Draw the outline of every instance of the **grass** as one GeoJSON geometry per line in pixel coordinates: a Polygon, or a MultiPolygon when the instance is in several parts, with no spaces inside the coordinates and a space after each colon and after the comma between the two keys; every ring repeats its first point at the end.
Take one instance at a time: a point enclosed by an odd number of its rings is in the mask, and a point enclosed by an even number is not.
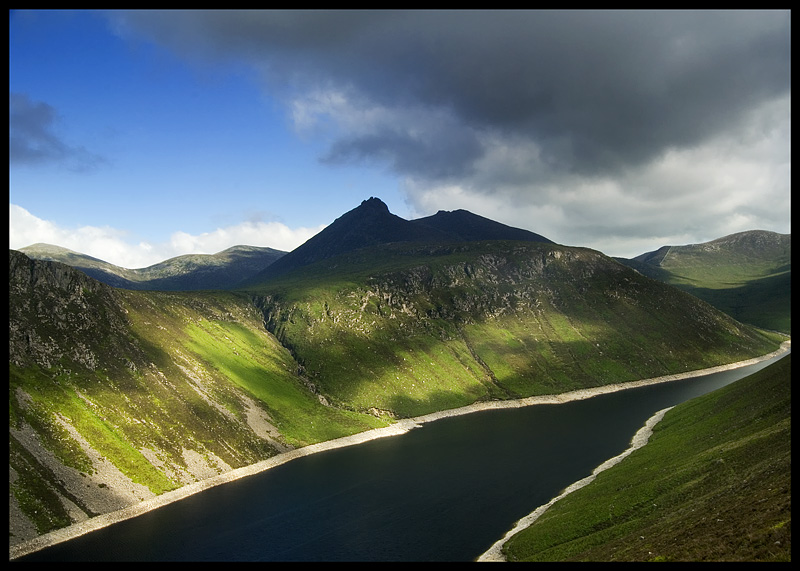
{"type": "MultiPolygon", "coordinates": [[[[188,449],[236,468],[273,456],[284,445],[303,446],[390,424],[396,417],[416,416],[485,400],[544,394],[683,371],[749,358],[776,348],[781,339],[741,326],[688,295],[646,279],[590,250],[540,244],[511,242],[444,245],[397,244],[347,254],[246,292],[156,292],[113,290],[88,281],[78,289],[21,291],[10,302],[12,325],[23,326],[28,341],[50,350],[48,365],[10,365],[10,427],[32,427],[44,447],[65,465],[85,474],[93,469],[88,456],[57,420],[59,414],[96,450],[129,477],[157,494],[182,485],[178,475],[189,470],[184,454],[188,449]],[[273,442],[258,436],[247,423],[251,402],[276,429],[273,442]],[[156,467],[146,458],[145,449],[156,454],[165,467],[156,467]]],[[[70,491],[30,454],[26,455],[12,433],[10,467],[19,475],[11,489],[21,508],[42,530],[63,525],[64,512],[59,496],[70,498],[70,491]]]]}
{"type": "Polygon", "coordinates": [[[414,416],[484,400],[544,394],[681,372],[749,358],[777,348],[779,340],[743,327],[687,294],[651,281],[592,251],[544,244],[507,242],[428,246],[395,244],[354,252],[303,268],[251,291],[265,315],[267,326],[303,367],[307,376],[332,403],[360,411],[377,408],[398,416],[414,416]]]}
{"type": "MultiPolygon", "coordinates": [[[[156,495],[180,486],[154,467],[131,443],[132,439],[120,429],[121,422],[113,407],[103,407],[79,397],[73,383],[61,375],[58,383],[49,382],[52,377],[43,371],[22,370],[12,365],[10,373],[10,385],[13,389],[20,388],[31,398],[27,406],[20,406],[16,399],[12,403],[13,416],[19,420],[23,420],[33,427],[43,439],[43,443],[63,464],[82,472],[92,473],[93,469],[88,456],[62,426],[55,421],[55,413],[67,420],[91,445],[101,455],[110,459],[123,473],[134,481],[147,487],[156,495]]],[[[100,378],[95,382],[101,385],[108,383],[108,379],[100,378]]],[[[95,399],[102,403],[102,398],[95,399]]]]}
{"type": "Polygon", "coordinates": [[[280,347],[264,332],[256,332],[237,323],[222,321],[203,320],[186,326],[185,330],[187,337],[183,345],[202,360],[208,370],[214,370],[243,389],[265,406],[276,427],[292,446],[301,446],[345,436],[362,430],[366,427],[378,427],[386,424],[369,417],[335,409],[329,409],[321,406],[318,399],[299,383],[295,373],[296,367],[287,351],[280,347]]]}
{"type": "Polygon", "coordinates": [[[674,407],[657,426],[649,443],[616,466],[598,475],[594,482],[557,502],[527,529],[513,536],[503,549],[508,561],[789,561],[791,557],[791,436],[790,355],[772,366],[717,391],[674,407]]]}
{"type": "MultiPolygon", "coordinates": [[[[387,419],[324,406],[299,380],[296,361],[263,327],[259,312],[244,297],[223,293],[189,294],[117,291],[104,299],[103,312],[87,332],[63,328],[40,317],[30,334],[67,348],[76,339],[97,364],[94,369],[88,368],[82,355],[77,362],[66,353],[50,367],[9,365],[9,419],[11,428],[31,428],[44,448],[64,465],[86,475],[94,472],[90,458],[56,418],[66,420],[94,450],[132,480],[157,494],[182,486],[176,473],[190,471],[183,452],[193,449],[213,464],[215,456],[235,469],[276,455],[277,448],[254,433],[248,424],[244,394],[263,410],[280,432],[274,436],[281,443],[300,446],[387,425],[387,419]],[[157,454],[164,466],[155,466],[144,453],[145,448],[157,454]],[[126,322],[125,330],[113,329],[109,324],[126,322]]],[[[26,450],[12,432],[10,466],[16,476],[10,490],[22,510],[41,533],[62,527],[69,520],[60,498],[68,498],[91,516],[91,512],[55,475],[26,450]]]]}
{"type": "Polygon", "coordinates": [[[751,232],[732,236],[706,244],[672,247],[656,265],[634,265],[647,275],[688,292],[704,300],[740,321],[764,328],[791,334],[791,258],[790,237],[767,233],[751,232]]]}

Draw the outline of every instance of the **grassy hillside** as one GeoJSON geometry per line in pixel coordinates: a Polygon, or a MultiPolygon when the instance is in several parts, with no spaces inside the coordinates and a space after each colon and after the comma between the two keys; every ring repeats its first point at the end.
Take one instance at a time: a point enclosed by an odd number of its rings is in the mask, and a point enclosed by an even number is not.
{"type": "Polygon", "coordinates": [[[503,549],[509,561],[791,561],[791,355],[761,371],[716,391],[672,408],[655,428],[649,443],[609,470],[600,473],[592,483],[558,501],[530,527],[513,536],[503,549]]]}
{"type": "Polygon", "coordinates": [[[645,277],[595,251],[537,242],[496,241],[447,244],[394,243],[348,252],[293,271],[251,289],[234,292],[148,292],[113,289],[63,264],[31,260],[19,252],[10,251],[10,482],[12,542],[55,529],[91,515],[112,511],[173,488],[269,457],[281,451],[389,424],[393,418],[414,416],[486,400],[543,394],[668,374],[741,360],[774,350],[781,340],[741,324],[694,297],[645,277]]]}
{"type": "Polygon", "coordinates": [[[620,260],[650,277],[675,286],[708,302],[742,322],[791,334],[791,236],[762,231],[750,231],[735,234],[705,243],[682,246],[666,246],[631,260],[620,260]]]}
{"type": "Polygon", "coordinates": [[[264,314],[266,325],[304,368],[305,374],[332,403],[357,410],[377,409],[398,416],[415,416],[480,400],[530,396],[680,372],[748,358],[777,348],[778,340],[741,325],[694,297],[644,277],[595,251],[547,244],[509,241],[427,245],[390,244],[352,252],[299,269],[250,290],[264,314]]]}
{"type": "Polygon", "coordinates": [[[61,264],[34,261],[11,251],[10,312],[9,424],[11,516],[13,541],[64,526],[79,519],[117,509],[193,481],[268,458],[284,450],[343,436],[387,424],[376,417],[324,406],[298,374],[298,366],[289,353],[264,329],[261,315],[245,297],[229,293],[190,293],[138,292],[113,289],[61,264]]]}

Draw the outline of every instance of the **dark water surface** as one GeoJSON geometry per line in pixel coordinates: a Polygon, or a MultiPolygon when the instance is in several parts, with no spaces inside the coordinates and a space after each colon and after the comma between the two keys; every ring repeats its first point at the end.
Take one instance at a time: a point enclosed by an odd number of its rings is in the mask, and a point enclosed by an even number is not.
{"type": "Polygon", "coordinates": [[[402,435],[302,457],[259,474],[221,485],[139,516],[20,558],[22,561],[473,561],[512,528],[516,521],[559,494],[566,486],[589,475],[596,466],[627,449],[634,434],[654,412],[729,384],[770,364],[770,360],[756,365],[697,378],[632,389],[563,404],[488,411],[438,420],[402,435]]]}

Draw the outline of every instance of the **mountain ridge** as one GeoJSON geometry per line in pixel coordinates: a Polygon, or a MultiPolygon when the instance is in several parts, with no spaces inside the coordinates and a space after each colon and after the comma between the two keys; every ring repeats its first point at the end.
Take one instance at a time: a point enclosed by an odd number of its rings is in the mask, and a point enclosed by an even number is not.
{"type": "Polygon", "coordinates": [[[620,262],[651,278],[675,286],[712,304],[741,321],[787,333],[791,333],[791,235],[761,230],[752,230],[732,234],[703,243],[678,246],[665,246],[630,259],[616,258],[620,262]]]}
{"type": "Polygon", "coordinates": [[[498,240],[516,240],[555,243],[551,240],[528,230],[512,227],[478,215],[463,209],[458,209],[453,211],[439,210],[435,215],[411,220],[415,224],[432,227],[465,241],[498,240]]]}
{"type": "Polygon", "coordinates": [[[213,289],[232,289],[252,286],[293,269],[346,252],[375,245],[396,242],[433,242],[438,243],[489,240],[512,240],[554,242],[530,231],[506,225],[461,209],[450,211],[442,210],[431,216],[410,220],[402,218],[390,212],[387,205],[377,197],[370,197],[355,208],[343,214],[320,232],[290,252],[264,247],[238,245],[214,254],[189,254],[174,257],[144,268],[131,269],[123,268],[96,258],[55,245],[39,243],[24,247],[20,251],[36,259],[56,261],[66,263],[111,286],[137,290],[148,289],[167,291],[213,289]],[[249,253],[252,260],[250,264],[241,263],[215,271],[214,266],[222,265],[225,254],[237,253],[242,259],[249,253]],[[239,279],[226,278],[223,273],[239,274],[239,279]]]}
{"type": "Polygon", "coordinates": [[[436,215],[414,220],[407,220],[391,213],[386,204],[376,197],[370,197],[354,209],[350,210],[303,244],[246,282],[243,287],[253,287],[297,268],[348,252],[372,246],[399,242],[408,243],[442,243],[487,240],[491,239],[539,241],[553,243],[548,239],[529,231],[511,227],[463,210],[453,212],[439,211],[436,215]]]}
{"type": "Polygon", "coordinates": [[[187,254],[174,257],[146,267],[133,269],[124,268],[94,257],[51,244],[37,243],[18,250],[35,259],[65,263],[108,285],[134,290],[189,291],[208,289],[230,289],[235,287],[243,280],[261,270],[287,253],[267,247],[240,245],[230,247],[215,254],[187,254]]]}

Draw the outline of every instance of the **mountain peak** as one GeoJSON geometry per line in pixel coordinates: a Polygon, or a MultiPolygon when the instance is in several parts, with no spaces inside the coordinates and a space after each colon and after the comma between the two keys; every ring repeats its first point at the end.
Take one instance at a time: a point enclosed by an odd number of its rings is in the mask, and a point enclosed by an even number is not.
{"type": "Polygon", "coordinates": [[[250,283],[256,283],[299,267],[303,266],[347,252],[370,246],[395,242],[440,242],[450,238],[447,234],[435,228],[420,226],[391,213],[387,205],[377,197],[370,197],[355,208],[345,213],[316,235],[253,278],[250,283]]]}
{"type": "Polygon", "coordinates": [[[398,242],[436,243],[487,240],[517,240],[553,243],[548,239],[529,231],[511,227],[474,214],[466,210],[440,211],[435,215],[411,221],[406,220],[390,212],[388,206],[378,198],[370,197],[358,206],[339,217],[323,230],[300,246],[265,269],[248,283],[255,285],[296,268],[303,266],[347,252],[370,246],[398,242]]]}
{"type": "Polygon", "coordinates": [[[370,197],[369,199],[362,201],[359,208],[368,209],[383,212],[389,213],[389,209],[387,205],[377,197],[370,197]]]}

